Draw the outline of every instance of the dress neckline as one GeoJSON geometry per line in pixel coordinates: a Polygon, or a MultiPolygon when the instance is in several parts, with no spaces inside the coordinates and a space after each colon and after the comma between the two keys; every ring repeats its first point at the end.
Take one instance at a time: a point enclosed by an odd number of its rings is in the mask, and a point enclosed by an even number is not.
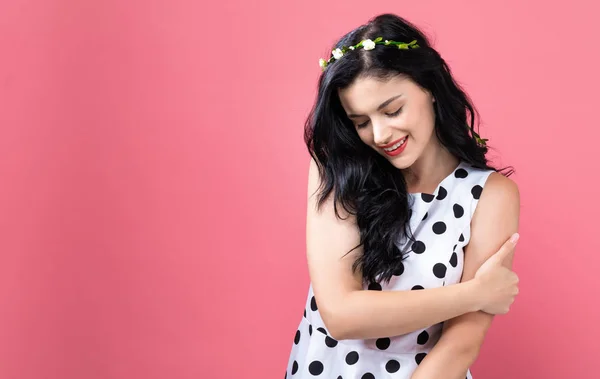
{"type": "Polygon", "coordinates": [[[453,169],[451,173],[444,178],[437,186],[433,192],[434,193],[420,192],[408,192],[408,195],[413,197],[420,196],[424,195],[435,196],[438,194],[440,187],[441,187],[448,182],[453,178],[456,171],[464,165],[464,161],[461,160],[457,166],[453,169]]]}

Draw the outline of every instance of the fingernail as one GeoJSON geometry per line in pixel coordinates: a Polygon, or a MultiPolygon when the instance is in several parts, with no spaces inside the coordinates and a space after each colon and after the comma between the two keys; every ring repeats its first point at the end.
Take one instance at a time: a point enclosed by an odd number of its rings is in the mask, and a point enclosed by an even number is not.
{"type": "Polygon", "coordinates": [[[516,243],[519,240],[520,236],[518,233],[514,233],[511,237],[510,240],[512,243],[516,243]]]}

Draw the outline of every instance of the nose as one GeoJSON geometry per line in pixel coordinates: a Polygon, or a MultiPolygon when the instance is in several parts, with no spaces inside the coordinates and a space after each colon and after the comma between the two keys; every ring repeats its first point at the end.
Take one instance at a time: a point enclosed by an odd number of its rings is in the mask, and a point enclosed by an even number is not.
{"type": "Polygon", "coordinates": [[[391,129],[386,126],[382,123],[373,121],[372,126],[373,124],[373,139],[375,144],[380,145],[384,145],[390,143],[392,139],[391,129]]]}

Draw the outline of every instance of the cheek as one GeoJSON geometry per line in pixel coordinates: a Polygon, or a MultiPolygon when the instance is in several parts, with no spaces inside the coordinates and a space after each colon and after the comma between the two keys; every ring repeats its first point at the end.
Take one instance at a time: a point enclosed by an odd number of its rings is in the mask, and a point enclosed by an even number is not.
{"type": "Polygon", "coordinates": [[[425,110],[420,112],[416,115],[412,115],[410,122],[410,133],[417,139],[428,139],[434,131],[435,119],[435,115],[432,108],[431,110],[425,110]]]}
{"type": "Polygon", "coordinates": [[[373,141],[372,132],[371,134],[368,128],[363,128],[361,129],[357,129],[357,132],[359,137],[365,144],[370,145],[371,145],[373,141]]]}

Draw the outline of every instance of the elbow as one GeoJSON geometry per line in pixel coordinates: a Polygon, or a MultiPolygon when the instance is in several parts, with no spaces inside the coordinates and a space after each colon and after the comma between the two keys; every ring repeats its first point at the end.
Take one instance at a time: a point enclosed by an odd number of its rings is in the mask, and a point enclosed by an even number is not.
{"type": "Polygon", "coordinates": [[[319,312],[321,317],[330,337],[338,341],[346,340],[352,338],[351,318],[340,303],[334,304],[329,304],[326,306],[319,306],[319,312]]]}
{"type": "Polygon", "coordinates": [[[337,324],[333,324],[333,328],[329,327],[328,328],[330,335],[330,337],[336,340],[337,341],[341,341],[351,339],[351,336],[347,328],[345,328],[343,324],[339,323],[337,324]]]}

